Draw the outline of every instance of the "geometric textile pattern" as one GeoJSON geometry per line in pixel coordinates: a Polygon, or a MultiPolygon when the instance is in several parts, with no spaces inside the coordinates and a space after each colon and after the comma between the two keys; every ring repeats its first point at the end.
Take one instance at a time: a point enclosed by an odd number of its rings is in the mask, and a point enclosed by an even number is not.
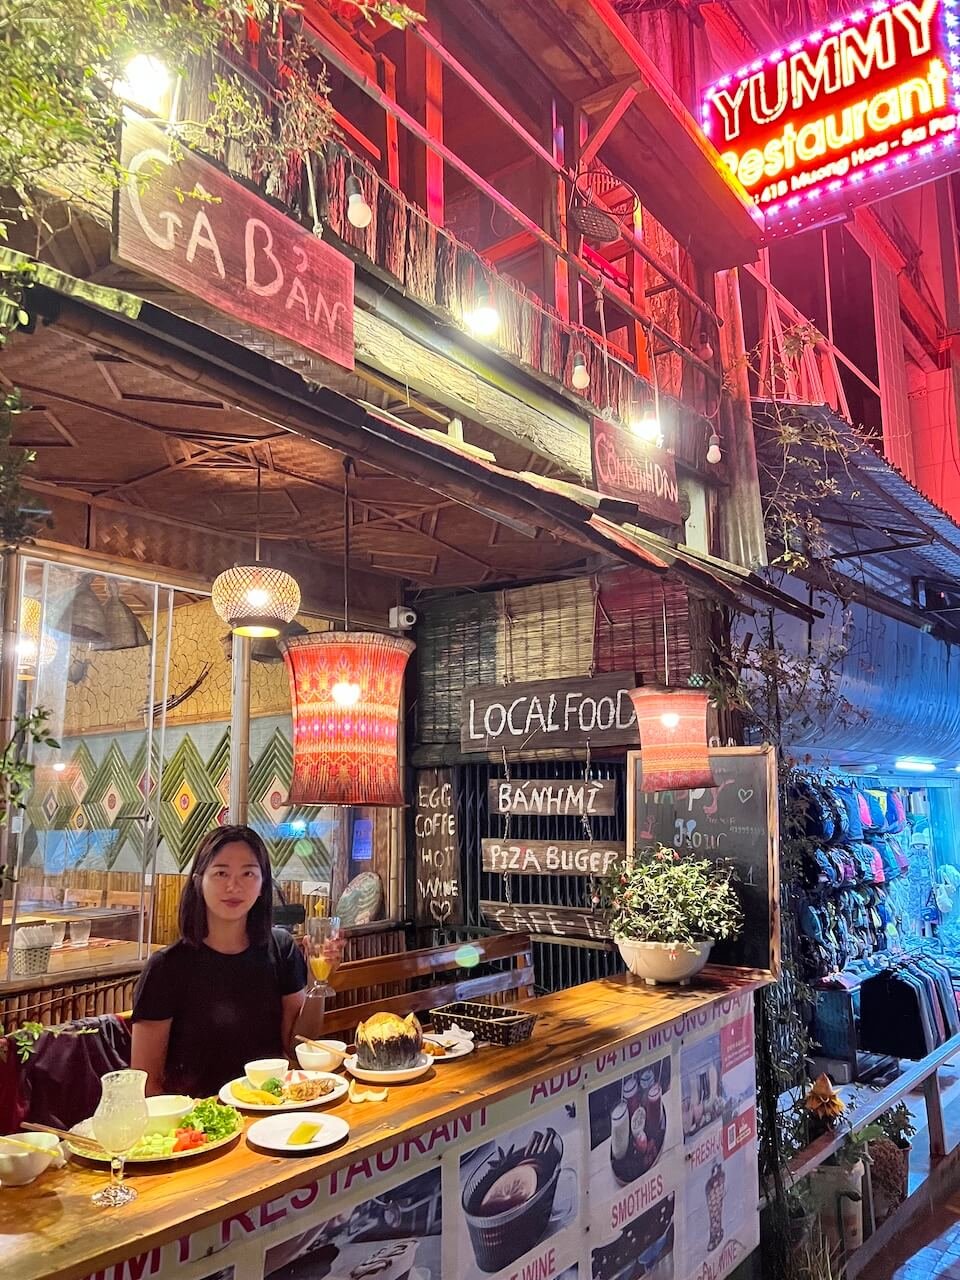
{"type": "Polygon", "coordinates": [[[221,807],[216,820],[219,825],[226,824],[229,814],[230,786],[230,760],[231,736],[229,728],[222,736],[209,759],[206,768],[207,775],[220,796],[221,807]]]}
{"type": "Polygon", "coordinates": [[[114,740],[110,745],[87,790],[83,805],[90,826],[94,829],[116,828],[116,837],[112,845],[114,858],[129,839],[139,847],[145,833],[145,823],[128,820],[146,813],[145,799],[138,786],[138,781],[123,756],[118,743],[114,740]]]}
{"type": "Polygon", "coordinates": [[[250,823],[269,841],[273,866],[278,869],[284,867],[292,853],[300,824],[296,823],[288,799],[293,768],[293,749],[287,732],[277,727],[249,772],[250,823]]]}
{"type": "Polygon", "coordinates": [[[222,799],[210,777],[191,737],[185,736],[165,765],[162,778],[159,824],[169,852],[182,870],[192,858],[201,839],[216,823],[222,807],[222,799]]]}

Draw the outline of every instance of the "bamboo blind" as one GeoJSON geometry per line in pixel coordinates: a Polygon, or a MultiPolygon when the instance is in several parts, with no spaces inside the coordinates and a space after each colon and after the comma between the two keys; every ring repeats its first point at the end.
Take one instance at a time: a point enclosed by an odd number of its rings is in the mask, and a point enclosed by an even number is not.
{"type": "Polygon", "coordinates": [[[601,575],[596,603],[595,666],[598,671],[634,671],[644,683],[685,684],[691,673],[689,598],[685,587],[656,577],[643,570],[627,569],[601,575]]]}
{"type": "Polygon", "coordinates": [[[417,723],[418,740],[423,743],[441,743],[459,741],[461,700],[464,687],[495,683],[497,676],[497,604],[493,594],[472,597],[460,596],[427,604],[423,609],[417,635],[418,685],[417,723]]]}
{"type": "Polygon", "coordinates": [[[593,580],[587,578],[504,591],[498,594],[496,683],[570,677],[589,673],[593,663],[594,614],[595,610],[593,580]]]}

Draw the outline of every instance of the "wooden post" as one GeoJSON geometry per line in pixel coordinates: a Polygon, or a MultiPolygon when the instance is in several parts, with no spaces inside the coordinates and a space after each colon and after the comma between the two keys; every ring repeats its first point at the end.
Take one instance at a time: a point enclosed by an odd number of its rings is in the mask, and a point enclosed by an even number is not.
{"type": "MultiPolygon", "coordinates": [[[[443,143],[443,65],[437,55],[420,41],[411,29],[405,32],[404,82],[407,106],[411,115],[424,126],[429,137],[439,143],[443,143]]],[[[444,225],[444,159],[434,148],[413,143],[408,168],[408,193],[425,211],[429,220],[439,226],[444,225]]],[[[431,18],[431,25],[436,26],[436,20],[431,18]]]]}
{"type": "MultiPolygon", "coordinates": [[[[559,174],[546,176],[546,183],[549,194],[545,202],[546,225],[552,228],[553,234],[565,254],[568,250],[567,205],[567,191],[565,179],[559,174]]],[[[560,254],[554,255],[545,248],[543,253],[545,286],[552,281],[554,305],[565,323],[570,320],[570,277],[567,259],[560,254]]],[[[565,164],[567,129],[558,100],[553,98],[551,113],[551,137],[553,158],[561,166],[565,164]]]]}
{"type": "Polygon", "coordinates": [[[947,1153],[947,1148],[938,1070],[934,1070],[923,1082],[923,1091],[927,1117],[929,1140],[929,1151],[931,1158],[944,1157],[947,1153]]]}
{"type": "MultiPolygon", "coordinates": [[[[17,652],[19,633],[20,601],[23,583],[23,559],[14,549],[8,549],[3,552],[2,648],[0,657],[0,746],[5,746],[13,736],[17,709],[17,652]]],[[[0,864],[8,874],[12,865],[16,842],[12,829],[13,821],[12,817],[0,827],[0,864]]],[[[6,979],[12,978],[13,949],[12,942],[8,949],[6,979]]],[[[8,937],[13,938],[16,916],[14,911],[8,937]]],[[[2,904],[6,882],[0,879],[0,904],[2,904]]]]}
{"type": "Polygon", "coordinates": [[[721,442],[729,489],[722,507],[721,519],[723,555],[729,560],[749,568],[766,565],[767,553],[752,416],[748,373],[744,361],[744,334],[738,270],[732,269],[717,274],[717,300],[719,312],[724,322],[719,331],[721,363],[727,378],[726,397],[729,411],[724,417],[725,437],[721,442]]]}
{"type": "Polygon", "coordinates": [[[232,824],[246,824],[248,819],[248,801],[250,754],[250,639],[234,634],[232,638],[233,651],[231,699],[230,786],[229,819],[232,824]]]}
{"type": "MultiPolygon", "coordinates": [[[[387,183],[396,190],[400,190],[399,126],[396,116],[390,112],[385,112],[384,117],[385,139],[385,161],[387,183]]],[[[396,67],[391,61],[381,54],[378,58],[378,80],[380,87],[389,99],[396,101],[396,67]]]]}

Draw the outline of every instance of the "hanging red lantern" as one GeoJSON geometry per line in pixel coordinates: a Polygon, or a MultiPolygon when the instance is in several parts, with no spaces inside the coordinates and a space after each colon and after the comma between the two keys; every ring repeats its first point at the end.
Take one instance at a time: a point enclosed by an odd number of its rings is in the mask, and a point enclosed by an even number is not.
{"type": "Polygon", "coordinates": [[[398,806],[404,803],[398,763],[399,706],[404,671],[415,646],[412,641],[391,635],[351,631],[294,636],[279,642],[290,679],[294,736],[294,763],[289,798],[290,805],[337,805],[398,806]]]}
{"type": "Polygon", "coordinates": [[[641,749],[640,789],[645,792],[715,787],[708,753],[707,722],[708,693],[704,689],[645,686],[629,692],[637,717],[641,749]]]}

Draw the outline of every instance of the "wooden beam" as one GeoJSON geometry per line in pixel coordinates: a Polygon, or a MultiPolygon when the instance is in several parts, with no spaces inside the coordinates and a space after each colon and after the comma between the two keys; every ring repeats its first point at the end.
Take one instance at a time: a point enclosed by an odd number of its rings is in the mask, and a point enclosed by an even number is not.
{"type": "Polygon", "coordinates": [[[482,252],[482,259],[496,267],[501,261],[508,260],[532,248],[536,243],[527,231],[519,231],[512,235],[504,238],[493,245],[486,247],[482,252]]]}
{"type": "MultiPolygon", "coordinates": [[[[385,113],[386,176],[389,184],[396,189],[400,189],[400,164],[398,126],[395,114],[385,113]]],[[[378,80],[381,88],[390,99],[396,101],[396,69],[394,63],[382,55],[378,56],[378,80]]]]}
{"type": "Polygon", "coordinates": [[[549,179],[547,186],[547,196],[544,204],[545,224],[555,228],[557,240],[562,252],[551,257],[548,251],[544,251],[544,279],[552,282],[554,306],[565,324],[570,322],[570,274],[569,270],[568,207],[565,182],[562,174],[566,153],[566,121],[564,117],[564,109],[555,97],[552,102],[552,114],[551,125],[553,156],[561,173],[549,179]]]}
{"type": "Polygon", "coordinates": [[[599,125],[594,128],[581,152],[580,165],[585,167],[591,163],[618,124],[637,96],[637,84],[631,84],[626,88],[599,125]]]}
{"type": "MultiPolygon", "coordinates": [[[[580,270],[590,275],[586,264],[562,248],[560,244],[481,176],[440,140],[436,138],[407,111],[389,100],[377,86],[353,67],[336,52],[328,50],[325,56],[384,110],[395,114],[397,119],[420,141],[464,177],[493,203],[545,246],[576,264],[580,270]]],[[[640,241],[624,230],[623,237],[659,272],[696,305],[704,315],[719,326],[719,321],[713,309],[640,241]]],[[[700,361],[691,351],[665,331],[655,327],[661,338],[670,344],[673,349],[713,382],[718,380],[716,370],[700,361]]],[[[636,315],[647,324],[654,324],[639,310],[636,315]]]]}
{"type": "Polygon", "coordinates": [[[498,99],[485,88],[423,24],[412,28],[416,37],[446,66],[466,85],[472,90],[481,101],[545,163],[558,174],[570,176],[570,172],[557,157],[544,147],[513,115],[498,99]]]}

